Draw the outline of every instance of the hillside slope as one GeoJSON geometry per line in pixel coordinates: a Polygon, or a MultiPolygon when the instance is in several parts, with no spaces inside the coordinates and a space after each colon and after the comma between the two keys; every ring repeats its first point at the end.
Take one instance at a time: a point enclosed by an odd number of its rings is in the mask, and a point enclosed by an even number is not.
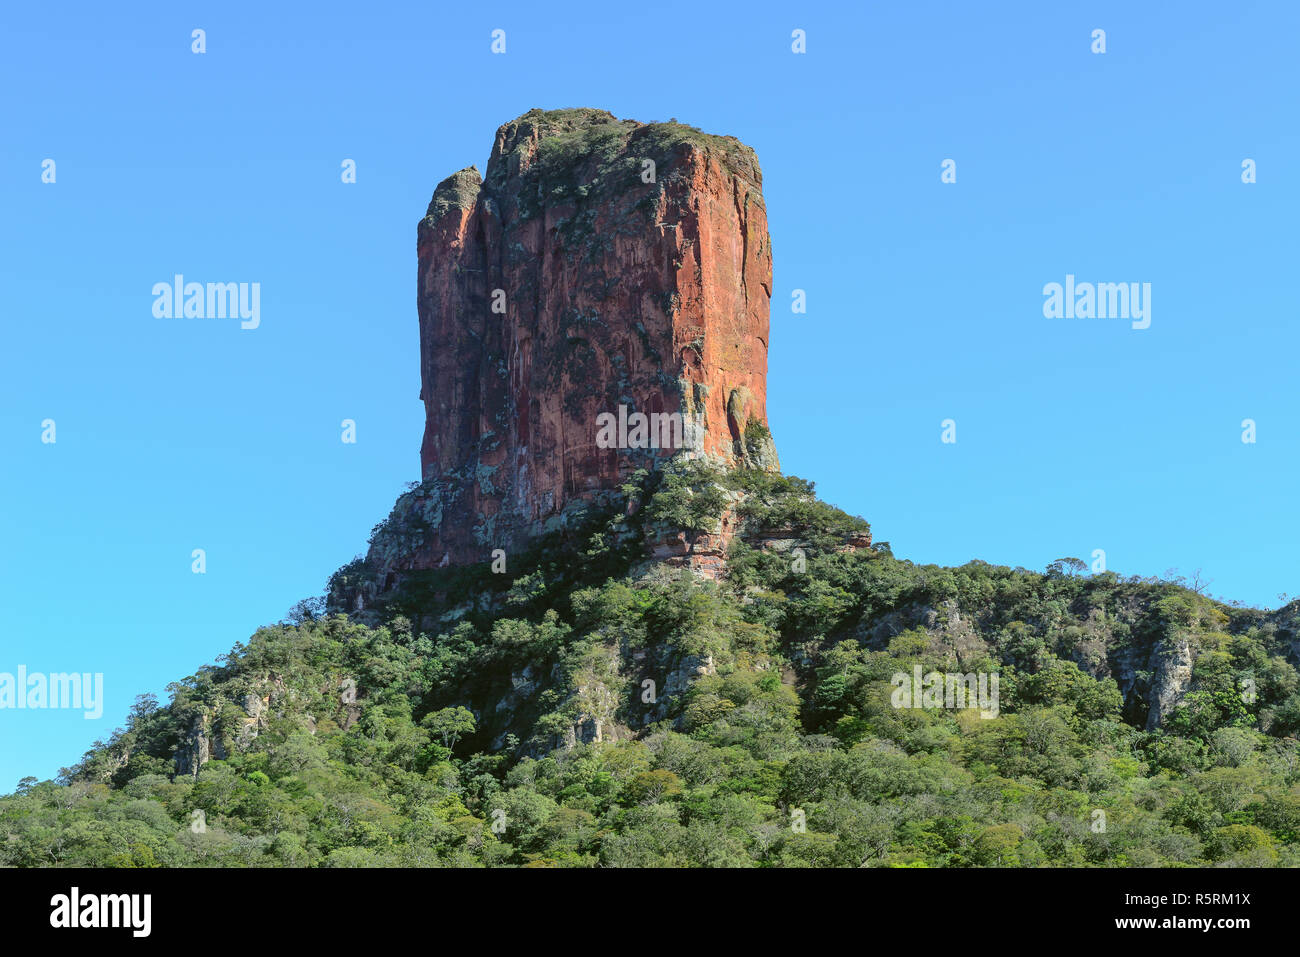
{"type": "Polygon", "coordinates": [[[861,866],[1300,864],[1300,676],[1296,671],[1299,603],[1271,612],[1227,606],[1173,582],[1072,573],[1069,560],[1043,574],[974,562],[956,569],[915,565],[870,542],[866,524],[816,500],[808,483],[758,470],[717,471],[682,463],[637,476],[578,524],[494,571],[491,564],[420,571],[374,600],[359,600],[377,569],[360,559],[333,576],[327,601],[300,603],[289,622],[263,628],[216,663],[173,685],[168,705],[140,698],[125,727],[53,782],[28,781],[0,803],[0,865],[216,865],[861,866]],[[976,708],[947,707],[941,696],[899,708],[897,679],[920,671],[996,678],[997,700],[976,708]]]}

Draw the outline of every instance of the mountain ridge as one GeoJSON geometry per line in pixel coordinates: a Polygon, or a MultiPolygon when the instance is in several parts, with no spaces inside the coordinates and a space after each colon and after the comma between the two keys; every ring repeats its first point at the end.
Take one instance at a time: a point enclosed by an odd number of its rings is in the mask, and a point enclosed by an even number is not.
{"type": "Polygon", "coordinates": [[[15,866],[758,866],[1300,866],[1300,600],[1271,611],[1228,605],[1182,583],[1096,572],[1068,557],[1039,572],[973,561],[954,569],[897,559],[864,520],[820,501],[811,482],[781,473],[764,408],[771,259],[757,158],[743,144],[676,124],[640,124],[594,110],[533,111],[500,127],[485,175],[471,166],[441,181],[418,228],[421,397],[427,407],[421,474],[372,532],[367,552],[333,573],[321,595],[170,687],[167,705],[142,695],[121,727],[50,782],[27,779],[0,801],[0,864],[15,866]],[[685,418],[690,443],[640,447],[628,441],[599,445],[599,419],[617,410],[685,418]]]}

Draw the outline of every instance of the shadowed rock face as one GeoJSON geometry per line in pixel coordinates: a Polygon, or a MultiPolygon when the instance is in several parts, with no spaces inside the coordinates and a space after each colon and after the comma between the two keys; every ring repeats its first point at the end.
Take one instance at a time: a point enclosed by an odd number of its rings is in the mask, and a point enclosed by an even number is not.
{"type": "Polygon", "coordinates": [[[485,178],[472,166],[439,183],[418,232],[421,393],[427,415],[421,454],[423,485],[404,499],[423,533],[398,563],[417,568],[485,560],[494,548],[513,549],[527,536],[565,524],[575,507],[616,486],[637,468],[653,468],[676,454],[707,457],[720,464],[776,469],[776,454],[766,427],[765,397],[772,262],[758,163],[753,151],[732,137],[711,136],[677,123],[643,124],[593,109],[528,113],[498,129],[485,178]],[[670,420],[658,448],[609,448],[597,443],[602,412],[617,418],[621,405],[627,414],[679,413],[681,441],[674,440],[670,420]]]}

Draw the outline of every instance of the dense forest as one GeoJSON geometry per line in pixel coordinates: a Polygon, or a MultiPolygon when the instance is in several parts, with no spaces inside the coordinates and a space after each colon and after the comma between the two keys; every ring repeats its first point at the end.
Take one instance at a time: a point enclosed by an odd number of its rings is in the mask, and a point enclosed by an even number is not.
{"type": "Polygon", "coordinates": [[[1040,573],[976,562],[950,569],[895,559],[887,543],[859,547],[867,524],[816,500],[811,483],[770,473],[682,465],[636,478],[580,526],[546,538],[502,572],[488,565],[413,573],[381,592],[361,559],[338,571],[325,598],[307,602],[171,688],[167,704],[141,696],[121,728],[53,781],[26,780],[0,803],[0,864],[15,866],[682,866],[835,867],[1300,865],[1300,675],[1296,674],[1298,602],[1273,612],[1231,606],[1179,581],[1124,577],[1063,558],[1040,573]],[[646,558],[645,540],[654,529],[679,528],[693,547],[727,512],[740,524],[717,580],[646,558]],[[920,673],[997,676],[998,708],[898,707],[898,679],[920,673]]]}

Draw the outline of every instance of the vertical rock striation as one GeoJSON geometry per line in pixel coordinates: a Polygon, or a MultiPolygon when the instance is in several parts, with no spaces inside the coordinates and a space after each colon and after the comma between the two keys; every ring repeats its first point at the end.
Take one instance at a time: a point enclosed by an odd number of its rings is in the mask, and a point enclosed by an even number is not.
{"type": "Polygon", "coordinates": [[[494,548],[515,548],[529,536],[564,525],[574,510],[616,486],[638,468],[655,468],[674,455],[701,456],[725,466],[778,467],[764,409],[772,262],[758,162],[752,150],[733,138],[712,136],[676,123],[643,124],[592,109],[530,112],[498,129],[484,177],[472,166],[440,182],[418,230],[418,296],[422,398],[427,414],[421,453],[423,483],[398,503],[418,532],[409,542],[387,542],[379,564],[426,567],[486,560],[494,548]],[[661,417],[652,436],[630,430],[612,447],[600,438],[601,414],[617,417],[678,414],[681,426],[661,417]]]}

